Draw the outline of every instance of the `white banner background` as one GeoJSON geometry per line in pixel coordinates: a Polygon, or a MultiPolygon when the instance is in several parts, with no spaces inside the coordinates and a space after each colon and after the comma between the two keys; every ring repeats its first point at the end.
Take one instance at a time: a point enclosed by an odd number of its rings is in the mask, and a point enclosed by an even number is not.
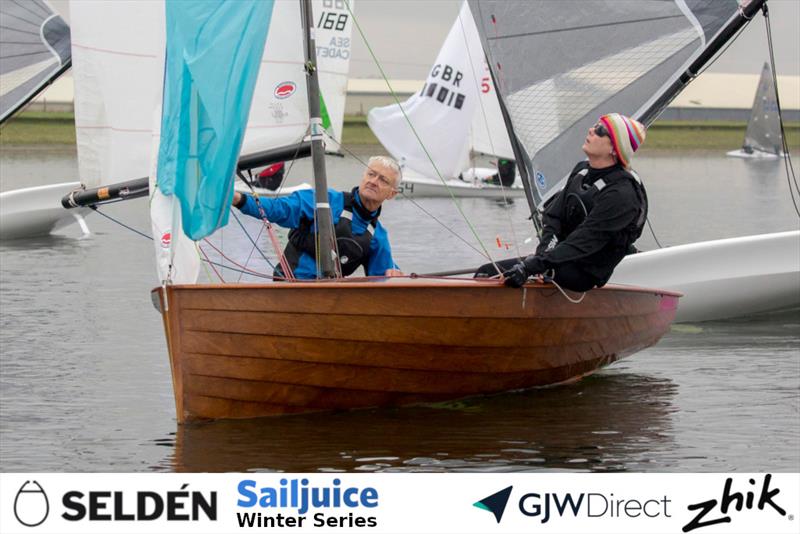
{"type": "MultiPolygon", "coordinates": [[[[610,474],[588,473],[440,474],[287,474],[260,473],[248,474],[79,474],[23,473],[0,475],[0,532],[5,533],[226,533],[252,531],[313,532],[438,533],[612,533],[678,533],[698,512],[686,509],[689,505],[715,499],[718,503],[701,521],[729,516],[732,521],[691,530],[698,533],[797,533],[800,527],[797,517],[800,500],[800,474],[773,474],[769,483],[773,502],[787,513],[781,516],[768,502],[761,511],[757,509],[765,474],[610,474]],[[333,487],[334,478],[341,480],[340,488],[376,489],[377,507],[313,508],[306,513],[303,527],[239,527],[236,512],[259,512],[264,516],[300,517],[296,508],[244,508],[236,505],[242,496],[237,488],[242,480],[254,480],[256,488],[280,486],[280,479],[308,479],[308,488],[333,487]],[[217,521],[210,521],[201,513],[198,521],[167,521],[165,512],[160,519],[148,521],[125,521],[91,520],[66,521],[61,514],[76,512],[66,509],[61,498],[69,491],[83,492],[82,504],[89,504],[89,492],[122,492],[123,514],[135,513],[136,491],[157,492],[167,503],[167,492],[179,492],[186,485],[184,492],[200,492],[209,500],[212,490],[217,492],[217,521]],[[543,504],[545,494],[556,494],[560,501],[568,492],[576,502],[582,492],[585,498],[576,518],[571,511],[559,517],[550,496],[550,519],[544,524],[542,515],[532,518],[520,512],[520,500],[530,512],[536,502],[543,504]],[[586,517],[588,493],[603,495],[591,497],[592,515],[602,512],[604,500],[660,501],[647,506],[649,513],[659,517],[620,517],[607,511],[602,517],[586,517]],[[44,501],[40,497],[19,491],[26,482],[36,480],[46,494],[50,512],[40,526],[28,527],[19,522],[15,513],[15,499],[20,513],[26,505],[27,522],[34,523],[36,506],[44,501]],[[376,527],[314,527],[314,515],[322,512],[327,517],[374,517],[376,527]],[[499,524],[492,513],[473,504],[509,486],[514,486],[499,524]],[[728,477],[732,478],[732,492],[742,493],[743,510],[737,512],[735,503],[722,515],[719,504],[728,477]],[[541,499],[523,499],[524,494],[541,494],[541,499]],[[748,508],[748,491],[754,494],[748,508]]],[[[98,513],[114,515],[114,498],[105,496],[97,500],[105,505],[98,513]]],[[[179,513],[191,513],[190,499],[178,498],[178,502],[188,503],[179,513]]]]}

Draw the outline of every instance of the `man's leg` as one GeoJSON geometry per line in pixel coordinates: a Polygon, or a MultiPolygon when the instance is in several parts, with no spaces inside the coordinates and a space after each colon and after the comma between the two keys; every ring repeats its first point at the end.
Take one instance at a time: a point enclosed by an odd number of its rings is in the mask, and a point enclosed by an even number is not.
{"type": "Polygon", "coordinates": [[[555,269],[553,278],[556,283],[566,289],[578,292],[585,292],[595,287],[598,281],[591,275],[585,272],[573,264],[564,264],[555,269]]]}

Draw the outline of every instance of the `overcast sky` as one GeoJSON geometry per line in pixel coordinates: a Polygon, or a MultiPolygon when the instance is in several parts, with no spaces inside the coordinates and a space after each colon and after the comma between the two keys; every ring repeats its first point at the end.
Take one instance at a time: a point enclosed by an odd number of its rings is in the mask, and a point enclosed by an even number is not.
{"type": "MultiPolygon", "coordinates": [[[[390,78],[423,80],[460,9],[461,0],[354,0],[356,18],[365,32],[370,45],[390,78]]],[[[800,75],[800,0],[769,0],[777,73],[781,75],[800,75]]],[[[764,61],[768,59],[768,52],[764,19],[760,13],[738,39],[711,68],[708,72],[746,73],[759,74],[764,61]]],[[[358,32],[353,30],[353,54],[351,62],[351,78],[379,78],[380,74],[358,32]]],[[[64,0],[52,0],[51,4],[68,18],[68,3],[64,0]]]]}

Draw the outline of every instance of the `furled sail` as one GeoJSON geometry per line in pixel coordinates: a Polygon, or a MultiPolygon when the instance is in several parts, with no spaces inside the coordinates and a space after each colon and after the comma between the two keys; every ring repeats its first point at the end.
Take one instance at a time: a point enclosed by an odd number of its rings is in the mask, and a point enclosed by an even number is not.
{"type": "Polygon", "coordinates": [[[64,20],[43,0],[31,0],[13,2],[4,0],[0,4],[0,123],[3,122],[32,99],[50,83],[71,66],[70,29],[64,20]]]}
{"type": "Polygon", "coordinates": [[[682,0],[651,2],[636,0],[468,0],[512,127],[518,141],[520,165],[525,167],[534,203],[539,206],[558,189],[563,179],[576,162],[583,158],[580,148],[590,126],[604,113],[617,112],[640,118],[665,91],[704,50],[707,44],[738,11],[737,0],[682,0]]]}
{"type": "Polygon", "coordinates": [[[746,132],[743,147],[743,151],[750,153],[755,150],[778,155],[783,153],[783,140],[781,135],[777,101],[773,76],[769,64],[765,62],[762,71],[754,101],[751,115],[746,132]]]}
{"type": "Polygon", "coordinates": [[[509,158],[513,157],[491,80],[473,18],[465,2],[451,29],[421,90],[403,103],[372,109],[368,117],[369,126],[389,152],[408,167],[425,176],[451,178],[457,176],[468,166],[470,150],[509,158]]]}

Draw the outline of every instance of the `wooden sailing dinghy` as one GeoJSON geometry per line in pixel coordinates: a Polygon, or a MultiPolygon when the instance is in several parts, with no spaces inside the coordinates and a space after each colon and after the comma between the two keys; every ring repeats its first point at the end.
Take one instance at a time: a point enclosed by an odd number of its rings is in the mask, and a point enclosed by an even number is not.
{"type": "Polygon", "coordinates": [[[531,284],[520,290],[510,290],[496,281],[393,279],[273,284],[175,285],[153,290],[162,308],[171,361],[178,422],[209,418],[240,418],[440,401],[560,383],[583,377],[610,363],[656,343],[667,332],[677,310],[678,293],[610,286],[589,292],[580,304],[571,303],[551,285],[531,284]]]}

